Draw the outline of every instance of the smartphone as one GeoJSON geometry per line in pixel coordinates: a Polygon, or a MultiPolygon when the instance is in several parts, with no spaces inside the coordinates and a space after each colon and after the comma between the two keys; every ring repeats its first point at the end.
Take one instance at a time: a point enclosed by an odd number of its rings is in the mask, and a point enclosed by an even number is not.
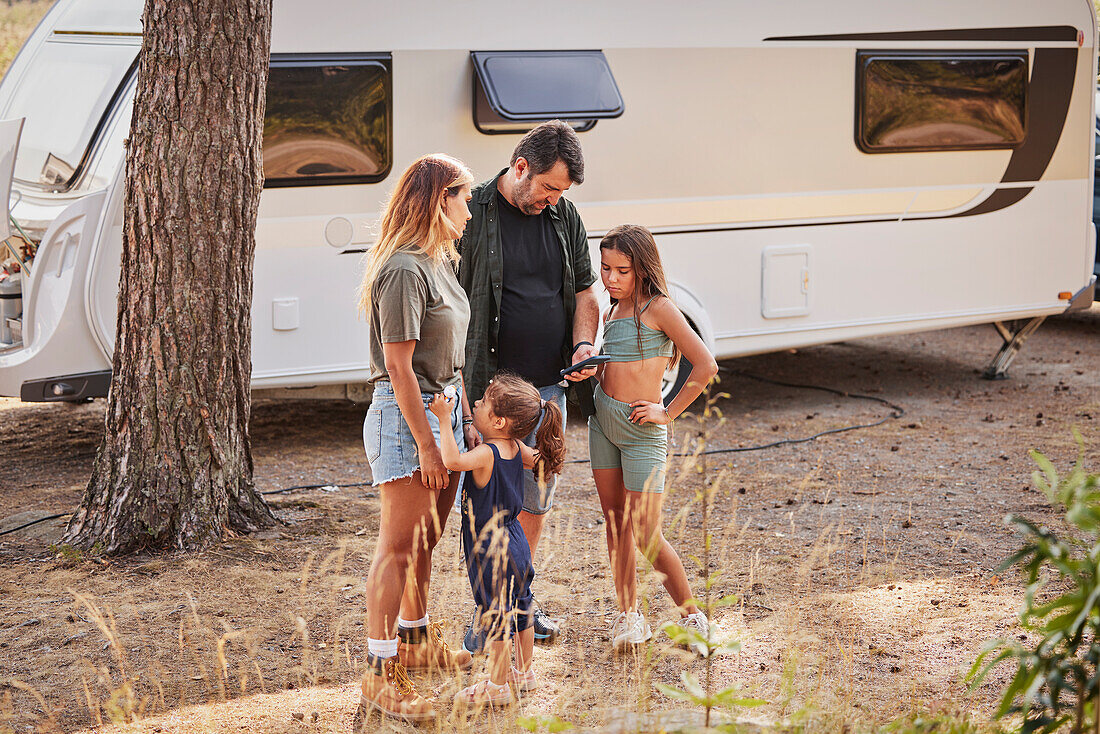
{"type": "Polygon", "coordinates": [[[582,371],[588,368],[604,364],[610,361],[611,357],[607,355],[595,355],[572,365],[560,371],[561,376],[564,378],[569,374],[582,371]]]}

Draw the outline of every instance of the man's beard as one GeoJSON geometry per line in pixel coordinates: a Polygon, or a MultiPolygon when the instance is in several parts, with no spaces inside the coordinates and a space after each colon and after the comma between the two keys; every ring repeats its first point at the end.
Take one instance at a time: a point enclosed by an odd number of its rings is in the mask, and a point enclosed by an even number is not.
{"type": "Polygon", "coordinates": [[[526,180],[516,184],[513,190],[513,195],[515,206],[526,215],[531,216],[539,215],[542,211],[539,207],[532,192],[534,187],[533,177],[530,177],[526,180]]]}

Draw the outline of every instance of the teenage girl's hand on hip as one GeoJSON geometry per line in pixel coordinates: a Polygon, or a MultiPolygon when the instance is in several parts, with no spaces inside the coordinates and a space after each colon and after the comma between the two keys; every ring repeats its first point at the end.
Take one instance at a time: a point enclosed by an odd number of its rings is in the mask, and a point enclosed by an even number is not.
{"type": "Polygon", "coordinates": [[[630,416],[631,423],[639,424],[650,423],[662,425],[667,425],[671,421],[663,404],[640,400],[629,403],[633,409],[630,416]]]}
{"type": "Polygon", "coordinates": [[[418,447],[421,477],[425,485],[432,490],[441,490],[447,486],[449,479],[449,474],[444,464],[440,450],[437,444],[433,443],[427,447],[418,447]]]}
{"type": "Polygon", "coordinates": [[[454,399],[449,399],[442,393],[436,393],[429,404],[429,410],[439,418],[442,427],[445,419],[448,426],[450,422],[450,415],[453,410],[454,404],[454,399]]]}

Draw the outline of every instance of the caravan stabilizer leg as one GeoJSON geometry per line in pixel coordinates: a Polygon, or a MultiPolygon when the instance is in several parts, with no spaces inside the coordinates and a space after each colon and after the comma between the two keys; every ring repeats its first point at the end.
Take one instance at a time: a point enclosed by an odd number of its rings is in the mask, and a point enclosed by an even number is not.
{"type": "Polygon", "coordinates": [[[1007,379],[1007,370],[1030,335],[1034,333],[1047,317],[1041,316],[1027,321],[1020,320],[1004,323],[995,321],[993,325],[1003,339],[1004,343],[993,360],[984,372],[983,377],[990,380],[1007,379]]]}

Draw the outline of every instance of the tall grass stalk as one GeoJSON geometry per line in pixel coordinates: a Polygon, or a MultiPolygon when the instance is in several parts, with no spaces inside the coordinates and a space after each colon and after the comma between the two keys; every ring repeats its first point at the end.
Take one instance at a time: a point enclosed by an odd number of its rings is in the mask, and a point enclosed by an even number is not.
{"type": "Polygon", "coordinates": [[[711,562],[714,539],[710,526],[711,510],[719,489],[724,483],[727,471],[723,470],[715,477],[708,464],[706,449],[709,435],[717,426],[709,425],[716,418],[719,427],[725,420],[717,404],[719,400],[730,397],[727,393],[713,392],[709,387],[704,394],[703,410],[700,414],[689,416],[697,423],[689,466],[702,475],[703,480],[692,502],[699,506],[703,537],[702,557],[691,556],[694,561],[702,567],[705,580],[702,598],[694,600],[710,621],[705,633],[674,623],[665,625],[664,629],[673,642],[686,647],[700,654],[704,662],[702,683],[686,669],[681,672],[681,688],[658,683],[656,688],[669,697],[691,703],[703,709],[705,729],[711,729],[713,709],[720,708],[730,711],[762,705],[766,701],[741,695],[740,686],[736,685],[715,691],[714,663],[717,656],[733,654],[740,650],[740,642],[732,637],[721,638],[716,632],[715,615],[717,609],[737,605],[740,599],[734,594],[715,599],[713,590],[723,575],[723,570],[711,571],[711,562]]]}

